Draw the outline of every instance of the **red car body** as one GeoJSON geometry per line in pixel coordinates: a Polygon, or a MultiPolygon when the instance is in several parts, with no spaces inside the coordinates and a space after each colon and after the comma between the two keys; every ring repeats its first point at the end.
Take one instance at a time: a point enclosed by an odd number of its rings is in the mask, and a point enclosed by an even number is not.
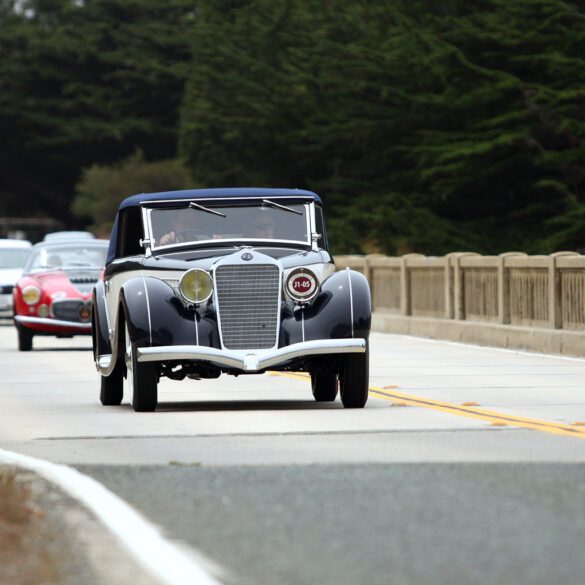
{"type": "Polygon", "coordinates": [[[91,334],[92,291],[96,283],[103,278],[103,266],[107,249],[107,241],[86,239],[88,240],[43,243],[33,247],[22,276],[18,281],[13,291],[14,320],[19,336],[19,350],[24,351],[32,350],[32,338],[36,335],[53,335],[61,337],[91,334]],[[86,258],[88,262],[73,261],[86,258]]]}

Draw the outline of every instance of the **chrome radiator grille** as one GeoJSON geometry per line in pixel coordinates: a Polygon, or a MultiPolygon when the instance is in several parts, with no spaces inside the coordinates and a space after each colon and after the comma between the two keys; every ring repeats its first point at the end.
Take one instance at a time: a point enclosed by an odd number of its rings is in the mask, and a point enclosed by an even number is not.
{"type": "Polygon", "coordinates": [[[76,322],[88,322],[90,318],[82,318],[82,312],[85,310],[89,315],[90,313],[91,306],[89,302],[85,303],[81,300],[73,300],[60,300],[53,302],[52,309],[52,313],[55,319],[76,322]]]}
{"type": "Polygon", "coordinates": [[[280,292],[280,272],[277,265],[229,265],[219,266],[215,271],[215,282],[223,345],[228,349],[266,349],[276,345],[280,292]]]}

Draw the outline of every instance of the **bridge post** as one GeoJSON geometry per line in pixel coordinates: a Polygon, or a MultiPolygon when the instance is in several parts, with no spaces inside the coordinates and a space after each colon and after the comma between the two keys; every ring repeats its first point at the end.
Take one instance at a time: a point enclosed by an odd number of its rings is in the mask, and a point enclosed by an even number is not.
{"type": "Polygon", "coordinates": [[[557,267],[557,258],[569,256],[579,256],[577,252],[564,251],[554,253],[549,256],[548,277],[548,305],[549,327],[553,329],[559,329],[563,328],[562,305],[561,274],[557,267]]]}

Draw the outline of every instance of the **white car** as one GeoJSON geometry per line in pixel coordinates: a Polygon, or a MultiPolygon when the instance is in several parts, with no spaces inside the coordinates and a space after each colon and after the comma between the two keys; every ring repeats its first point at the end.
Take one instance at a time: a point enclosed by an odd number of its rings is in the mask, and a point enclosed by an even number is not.
{"type": "Polygon", "coordinates": [[[23,240],[7,239],[0,239],[0,318],[5,317],[12,318],[13,312],[13,289],[15,284],[22,274],[22,270],[32,246],[31,242],[23,240]]]}

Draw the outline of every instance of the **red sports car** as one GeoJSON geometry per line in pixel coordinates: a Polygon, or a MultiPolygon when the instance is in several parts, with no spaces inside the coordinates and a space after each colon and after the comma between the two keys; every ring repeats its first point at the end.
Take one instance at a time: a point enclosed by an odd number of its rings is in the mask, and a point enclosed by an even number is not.
{"type": "Polygon", "coordinates": [[[59,337],[69,337],[82,334],[91,334],[91,302],[94,285],[102,278],[108,245],[108,241],[85,238],[81,239],[44,242],[37,244],[32,248],[23,272],[13,291],[14,319],[18,334],[19,351],[31,351],[32,343],[34,335],[51,335],[59,337]]]}

